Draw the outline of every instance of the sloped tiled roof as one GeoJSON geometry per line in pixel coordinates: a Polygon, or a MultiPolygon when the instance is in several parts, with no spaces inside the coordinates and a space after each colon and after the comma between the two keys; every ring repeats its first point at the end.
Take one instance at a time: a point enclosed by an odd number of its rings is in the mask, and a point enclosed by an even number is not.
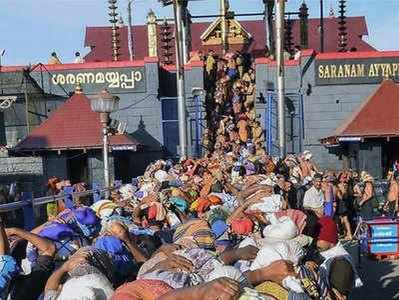
{"type": "MultiPolygon", "coordinates": [[[[102,147],[102,135],[100,119],[100,114],[92,111],[90,105],[89,99],[83,94],[75,94],[69,99],[59,108],[45,121],[39,126],[34,128],[28,136],[16,145],[15,149],[21,151],[57,150],[78,149],[96,149],[102,147]]],[[[137,147],[139,143],[126,135],[115,135],[110,137],[110,146],[130,146],[137,147]]]]}
{"type": "MultiPolygon", "coordinates": [[[[111,27],[86,27],[85,46],[91,47],[91,51],[85,58],[87,62],[106,61],[112,60],[111,37],[111,27]]],[[[265,26],[263,20],[254,20],[250,21],[239,21],[243,28],[250,33],[253,38],[250,44],[246,47],[235,45],[231,47],[234,50],[239,50],[245,52],[250,52],[255,56],[263,56],[265,43],[265,26]]],[[[347,27],[348,48],[356,47],[358,51],[371,51],[375,50],[372,46],[363,40],[362,37],[368,34],[365,17],[362,16],[358,17],[346,17],[347,27]]],[[[147,25],[132,26],[133,46],[135,59],[142,59],[148,55],[147,25]]],[[[325,18],[324,22],[325,42],[324,41],[325,52],[338,52],[338,18],[325,18]]],[[[201,50],[206,52],[211,49],[219,51],[221,46],[203,46],[201,42],[201,36],[211,24],[210,22],[202,22],[198,23],[192,23],[191,27],[192,39],[192,50],[195,51],[201,50]]],[[[319,19],[309,19],[308,28],[308,48],[320,51],[319,19]]],[[[120,28],[120,60],[129,60],[128,41],[128,27],[126,26],[120,28]]],[[[294,19],[292,32],[294,45],[300,43],[300,25],[298,19],[294,19]]],[[[158,40],[158,50],[160,57],[162,53],[160,37],[158,40]]],[[[172,22],[170,31],[174,31],[172,22]]],[[[160,27],[158,26],[158,35],[160,35],[160,27]]]]}
{"type": "Polygon", "coordinates": [[[343,122],[341,126],[337,128],[331,136],[323,139],[322,142],[327,143],[331,142],[332,139],[336,139],[344,137],[359,137],[363,138],[382,137],[399,137],[399,86],[391,80],[384,80],[371,96],[363,102],[363,103],[348,119],[343,122]]]}

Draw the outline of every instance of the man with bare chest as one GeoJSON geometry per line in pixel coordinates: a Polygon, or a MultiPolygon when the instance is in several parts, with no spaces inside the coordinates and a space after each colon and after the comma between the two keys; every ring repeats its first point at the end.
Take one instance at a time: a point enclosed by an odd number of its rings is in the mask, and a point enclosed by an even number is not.
{"type": "Polygon", "coordinates": [[[395,214],[398,213],[399,195],[399,172],[396,171],[392,176],[390,183],[387,199],[387,201],[384,207],[386,212],[387,210],[391,216],[395,214]]]}

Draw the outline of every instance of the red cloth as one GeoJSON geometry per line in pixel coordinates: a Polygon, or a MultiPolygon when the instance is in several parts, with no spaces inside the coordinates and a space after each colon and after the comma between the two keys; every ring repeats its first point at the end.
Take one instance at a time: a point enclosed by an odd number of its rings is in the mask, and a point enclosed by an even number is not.
{"type": "Polygon", "coordinates": [[[149,207],[148,212],[148,219],[150,219],[151,220],[156,218],[157,213],[157,209],[156,205],[153,205],[149,207]]]}
{"type": "Polygon", "coordinates": [[[248,218],[245,218],[241,219],[235,219],[231,221],[231,229],[233,232],[234,233],[241,235],[246,235],[252,232],[253,228],[253,222],[248,218]]]}
{"type": "Polygon", "coordinates": [[[318,235],[317,239],[320,240],[326,241],[332,244],[337,244],[338,240],[337,226],[333,219],[327,216],[324,216],[318,219],[318,235]]]}
{"type": "Polygon", "coordinates": [[[173,291],[171,287],[162,281],[156,280],[135,280],[137,281],[130,282],[123,285],[118,288],[113,295],[112,300],[155,300],[168,292],[173,291]]]}

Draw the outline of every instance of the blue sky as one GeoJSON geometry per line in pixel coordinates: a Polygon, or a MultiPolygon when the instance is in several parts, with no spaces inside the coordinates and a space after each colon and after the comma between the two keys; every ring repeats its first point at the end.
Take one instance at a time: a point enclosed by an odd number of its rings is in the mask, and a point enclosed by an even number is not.
{"type": "MultiPolygon", "coordinates": [[[[6,53],[3,59],[3,65],[25,65],[31,63],[46,62],[50,53],[56,50],[63,62],[73,61],[74,51],[88,52],[83,46],[85,30],[85,26],[102,25],[108,25],[107,6],[107,0],[0,0],[0,49],[5,47],[6,53]]],[[[399,50],[399,35],[397,31],[399,27],[399,0],[348,0],[347,15],[354,16],[365,15],[368,23],[369,34],[368,41],[378,49],[383,50],[399,50]]],[[[133,19],[135,24],[143,24],[148,10],[153,9],[158,16],[171,16],[171,8],[162,8],[157,0],[133,0],[133,19]]],[[[191,14],[214,14],[218,12],[219,0],[203,0],[190,3],[191,14]]],[[[239,12],[259,12],[263,10],[262,0],[230,0],[232,10],[239,12]]],[[[311,16],[317,17],[319,9],[319,0],[305,0],[310,8],[311,16]]],[[[331,5],[337,13],[337,0],[324,0],[325,11],[327,15],[331,5]]],[[[296,10],[303,0],[287,0],[287,10],[296,10]]],[[[118,5],[126,20],[126,12],[127,0],[119,0],[118,5]]]]}

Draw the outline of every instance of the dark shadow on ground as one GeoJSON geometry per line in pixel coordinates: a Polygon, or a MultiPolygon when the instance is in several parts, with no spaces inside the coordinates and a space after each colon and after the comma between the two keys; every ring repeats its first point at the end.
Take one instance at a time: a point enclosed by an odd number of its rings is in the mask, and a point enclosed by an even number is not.
{"type": "Polygon", "coordinates": [[[364,286],[355,290],[350,297],[351,300],[369,300],[376,299],[380,300],[399,299],[399,260],[394,260],[390,261],[386,260],[383,261],[373,260],[363,257],[361,263],[359,270],[360,275],[363,281],[364,286]]]}

